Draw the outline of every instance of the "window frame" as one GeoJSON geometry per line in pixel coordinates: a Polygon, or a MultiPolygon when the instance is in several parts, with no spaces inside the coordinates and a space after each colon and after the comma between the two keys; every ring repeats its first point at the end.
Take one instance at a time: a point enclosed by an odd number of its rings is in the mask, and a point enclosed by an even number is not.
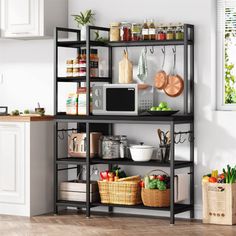
{"type": "Polygon", "coordinates": [[[217,100],[217,110],[228,111],[236,111],[236,103],[230,104],[225,104],[224,98],[225,96],[225,55],[224,57],[225,52],[225,48],[224,46],[225,42],[224,37],[225,39],[225,13],[226,1],[230,3],[230,1],[234,3],[236,8],[236,0],[217,0],[216,7],[217,11],[216,18],[216,63],[217,67],[216,69],[217,87],[216,102],[217,100]]]}

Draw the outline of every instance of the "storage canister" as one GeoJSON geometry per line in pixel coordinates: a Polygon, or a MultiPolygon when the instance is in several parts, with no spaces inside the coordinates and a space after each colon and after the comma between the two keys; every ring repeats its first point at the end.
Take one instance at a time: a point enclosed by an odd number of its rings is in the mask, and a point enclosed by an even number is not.
{"type": "Polygon", "coordinates": [[[121,41],[130,41],[131,39],[131,24],[126,22],[122,22],[121,25],[120,31],[120,35],[121,41]]]}
{"type": "Polygon", "coordinates": [[[110,41],[120,41],[120,23],[118,22],[114,22],[110,24],[110,41]]]}

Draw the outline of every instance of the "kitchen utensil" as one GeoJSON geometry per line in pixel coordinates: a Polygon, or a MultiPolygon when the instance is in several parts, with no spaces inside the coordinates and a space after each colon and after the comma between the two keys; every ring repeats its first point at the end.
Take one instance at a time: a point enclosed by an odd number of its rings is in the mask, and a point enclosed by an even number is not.
{"type": "Polygon", "coordinates": [[[179,110],[175,111],[153,111],[147,110],[148,113],[153,116],[169,116],[177,113],[178,111],[179,113],[179,110]]]}
{"type": "Polygon", "coordinates": [[[166,134],[168,133],[166,133],[160,129],[158,129],[157,132],[159,137],[160,143],[161,144],[163,145],[167,143],[167,139],[166,134]]]}
{"type": "MultiPolygon", "coordinates": [[[[87,144],[86,141],[86,133],[72,133],[69,138],[68,141],[68,152],[71,157],[86,157],[87,144]]],[[[90,135],[90,156],[91,158],[96,156],[98,153],[99,138],[101,137],[102,133],[96,132],[91,132],[90,135]]]]}
{"type": "Polygon", "coordinates": [[[173,48],[174,62],[172,73],[169,74],[167,78],[167,83],[164,89],[164,91],[168,96],[172,97],[176,97],[180,95],[183,91],[184,87],[184,82],[181,76],[176,73],[176,47],[174,50],[173,48]]]}
{"type": "Polygon", "coordinates": [[[124,84],[128,84],[133,82],[133,67],[132,63],[128,58],[128,53],[125,49],[124,51],[123,58],[119,63],[119,83],[124,84]]]}
{"type": "Polygon", "coordinates": [[[165,58],[165,47],[162,49],[163,57],[162,69],[158,72],[157,73],[154,80],[155,86],[156,88],[162,90],[160,89],[164,89],[167,84],[167,75],[165,71],[164,72],[165,58]]]}
{"type": "Polygon", "coordinates": [[[146,145],[142,145],[143,144],[139,145],[135,145],[130,147],[131,157],[133,161],[139,161],[143,162],[145,161],[149,161],[151,160],[154,149],[154,147],[146,145]]]}
{"type": "MultiPolygon", "coordinates": [[[[162,144],[164,145],[161,145],[159,146],[161,154],[161,160],[164,164],[165,163],[169,161],[170,153],[170,144],[162,144]]],[[[166,143],[167,143],[167,139],[166,138],[166,143]]]]}

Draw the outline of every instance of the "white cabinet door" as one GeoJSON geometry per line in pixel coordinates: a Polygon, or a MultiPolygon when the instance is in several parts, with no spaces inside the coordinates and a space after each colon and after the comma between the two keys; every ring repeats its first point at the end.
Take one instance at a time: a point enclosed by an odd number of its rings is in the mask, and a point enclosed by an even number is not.
{"type": "Polygon", "coordinates": [[[42,16],[43,12],[43,6],[44,0],[1,0],[1,23],[2,37],[22,37],[39,36],[44,32],[42,32],[43,18],[42,16]]]}
{"type": "Polygon", "coordinates": [[[25,157],[25,123],[1,123],[0,126],[0,203],[10,203],[21,204],[25,203],[25,166],[26,162],[25,157]]]}

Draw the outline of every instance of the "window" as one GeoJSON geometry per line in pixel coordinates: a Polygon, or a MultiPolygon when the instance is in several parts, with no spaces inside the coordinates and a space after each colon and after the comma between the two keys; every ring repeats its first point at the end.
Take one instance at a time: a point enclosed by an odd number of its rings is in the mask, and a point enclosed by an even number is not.
{"type": "Polygon", "coordinates": [[[217,5],[217,64],[218,86],[218,108],[222,110],[236,110],[236,0],[218,0],[217,5]]]}

